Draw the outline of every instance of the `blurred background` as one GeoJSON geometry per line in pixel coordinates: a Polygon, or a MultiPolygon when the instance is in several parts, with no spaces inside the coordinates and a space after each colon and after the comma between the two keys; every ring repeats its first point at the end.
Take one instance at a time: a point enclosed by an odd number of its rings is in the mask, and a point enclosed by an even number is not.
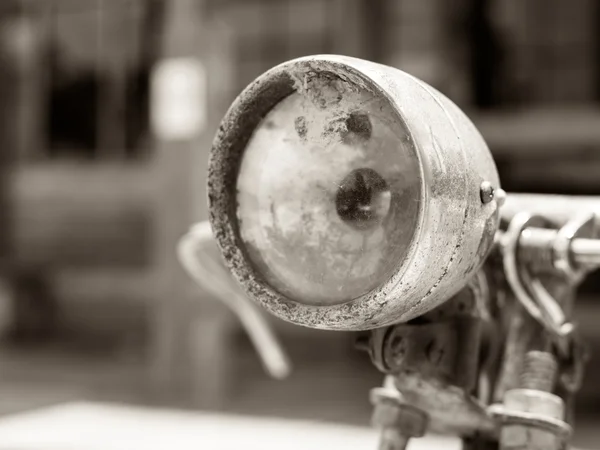
{"type": "MultiPolygon", "coordinates": [[[[207,0],[1,0],[0,13],[0,414],[8,414],[80,399],[366,424],[371,413],[367,391],[383,381],[364,353],[355,351],[351,334],[305,330],[272,320],[296,368],[288,381],[269,380],[235,317],[219,302],[198,290],[182,271],[175,255],[176,242],[193,222],[207,218],[204,184],[208,153],[218,123],[235,96],[260,73],[288,59],[322,52],[360,57],[398,67],[434,85],[467,111],[489,143],[507,191],[600,195],[600,2],[591,0],[207,0]]],[[[600,413],[600,358],[592,359],[579,401],[577,441],[593,446],[600,433],[592,428],[600,413]]],[[[600,355],[600,276],[592,276],[583,288],[576,315],[595,353],[600,355]]]]}

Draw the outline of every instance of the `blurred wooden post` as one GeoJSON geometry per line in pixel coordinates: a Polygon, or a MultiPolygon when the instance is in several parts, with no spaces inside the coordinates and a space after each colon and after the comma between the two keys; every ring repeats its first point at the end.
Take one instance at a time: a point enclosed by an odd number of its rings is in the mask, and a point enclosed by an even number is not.
{"type": "Polygon", "coordinates": [[[18,17],[18,5],[14,2],[4,2],[0,10],[0,264],[1,276],[5,276],[12,253],[12,205],[10,193],[10,183],[11,169],[14,164],[19,144],[19,135],[18,116],[20,84],[19,74],[22,65],[20,60],[23,56],[19,38],[18,17]]]}
{"type": "Polygon", "coordinates": [[[208,154],[216,126],[214,117],[223,111],[212,112],[219,100],[215,97],[223,91],[219,73],[227,68],[222,63],[224,57],[214,50],[213,40],[217,41],[205,19],[206,6],[204,1],[194,0],[164,1],[165,12],[161,55],[157,66],[154,70],[154,84],[161,65],[186,61],[193,65],[199,63],[204,73],[199,81],[204,91],[204,105],[196,105],[205,117],[202,126],[190,135],[179,137],[161,135],[154,126],[156,144],[154,168],[159,185],[156,202],[157,211],[155,262],[160,268],[160,279],[156,281],[160,299],[156,312],[156,337],[154,359],[154,378],[158,389],[172,398],[191,400],[192,406],[207,408],[221,407],[227,384],[227,340],[230,316],[221,304],[210,298],[201,298],[201,293],[183,271],[176,257],[176,246],[179,239],[193,223],[207,218],[206,203],[206,174],[208,154]]]}
{"type": "Polygon", "coordinates": [[[0,290],[0,335],[8,331],[5,327],[10,327],[15,324],[16,312],[16,278],[19,269],[16,265],[13,178],[18,156],[23,153],[23,148],[27,143],[26,133],[22,125],[28,114],[27,76],[31,71],[35,48],[33,30],[31,24],[22,13],[22,5],[16,1],[5,1],[0,8],[0,290]]]}
{"type": "Polygon", "coordinates": [[[128,10],[116,9],[114,5],[104,0],[99,0],[97,6],[98,60],[99,88],[97,120],[98,135],[96,144],[98,149],[102,149],[102,156],[119,160],[124,156],[126,146],[125,133],[125,113],[126,76],[125,67],[119,59],[110,53],[114,52],[114,48],[106,44],[110,41],[111,23],[118,23],[118,19],[124,15],[128,17],[128,10]]]}
{"type": "Polygon", "coordinates": [[[389,15],[391,4],[390,0],[367,0],[362,2],[363,22],[363,26],[365,27],[364,38],[366,42],[366,49],[367,59],[384,64],[388,59],[390,54],[390,47],[393,45],[388,38],[390,28],[390,17],[389,15]]]}

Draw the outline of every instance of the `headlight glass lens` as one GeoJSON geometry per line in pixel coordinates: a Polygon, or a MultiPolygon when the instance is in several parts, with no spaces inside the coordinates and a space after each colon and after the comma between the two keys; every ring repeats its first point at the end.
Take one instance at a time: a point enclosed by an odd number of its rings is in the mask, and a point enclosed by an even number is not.
{"type": "Polygon", "coordinates": [[[405,128],[386,100],[364,90],[352,89],[335,98],[294,93],[275,106],[260,123],[249,140],[242,159],[237,182],[237,214],[240,235],[248,258],[261,278],[280,294],[305,305],[334,305],[347,302],[371,291],[387,281],[405,256],[418,224],[421,195],[421,174],[418,160],[405,128]]]}

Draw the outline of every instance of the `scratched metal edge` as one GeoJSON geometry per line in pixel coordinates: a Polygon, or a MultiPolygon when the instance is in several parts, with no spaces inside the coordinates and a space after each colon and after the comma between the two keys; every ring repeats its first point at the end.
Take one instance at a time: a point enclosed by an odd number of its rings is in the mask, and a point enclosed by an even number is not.
{"type": "MultiPolygon", "coordinates": [[[[498,204],[495,200],[487,204],[480,202],[480,187],[482,181],[489,181],[496,189],[500,187],[499,177],[492,157],[482,136],[464,113],[444,95],[425,83],[399,70],[380,66],[387,83],[383,83],[391,93],[399,109],[408,103],[404,116],[413,135],[418,137],[420,154],[424,170],[430,174],[424,195],[431,204],[427,219],[431,222],[419,243],[424,250],[419,262],[423,278],[429,278],[430,288],[427,292],[413,290],[410,303],[404,296],[404,309],[383,324],[389,324],[401,314],[401,320],[405,321],[425,313],[449,298],[454,293],[458,292],[481,267],[493,244],[493,239],[499,224],[498,204]],[[450,215],[439,210],[442,204],[452,204],[455,209],[450,215]],[[447,242],[435,242],[437,234],[446,237],[447,242]],[[435,260],[437,255],[439,263],[426,265],[426,261],[435,260]],[[429,134],[423,126],[424,122],[429,128],[429,134]],[[414,107],[418,99],[423,103],[414,107]],[[439,148],[438,137],[443,147],[439,148]],[[438,157],[441,150],[442,158],[438,157]]],[[[400,285],[396,295],[403,295],[400,285]]],[[[403,280],[405,294],[407,281],[403,280]]]]}
{"type": "MultiPolygon", "coordinates": [[[[466,171],[463,187],[465,198],[465,210],[459,242],[460,254],[457,247],[448,264],[448,272],[454,264],[462,267],[462,275],[465,280],[472,278],[476,272],[480,270],[492,249],[495,236],[500,224],[500,207],[495,199],[491,202],[485,204],[480,201],[481,185],[484,181],[490,182],[495,190],[501,189],[501,185],[495,163],[484,139],[475,126],[460,108],[437,90],[416,78],[417,83],[430,93],[443,110],[450,124],[460,139],[458,159],[463,165],[472,169],[466,171]]],[[[448,296],[452,293],[456,293],[465,286],[455,282],[453,286],[443,286],[448,296]]]]}

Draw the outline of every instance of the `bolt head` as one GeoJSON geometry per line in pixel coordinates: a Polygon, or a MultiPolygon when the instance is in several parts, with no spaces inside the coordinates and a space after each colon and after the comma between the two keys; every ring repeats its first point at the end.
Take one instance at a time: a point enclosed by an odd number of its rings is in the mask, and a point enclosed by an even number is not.
{"type": "Polygon", "coordinates": [[[393,329],[384,342],[383,356],[386,366],[392,371],[402,366],[409,352],[409,342],[406,337],[396,332],[396,329],[393,329]]]}
{"type": "Polygon", "coordinates": [[[564,415],[564,403],[561,398],[551,393],[532,389],[512,389],[506,392],[504,399],[504,404],[507,410],[542,414],[554,419],[563,419],[564,415]]]}
{"type": "Polygon", "coordinates": [[[492,185],[489,181],[485,181],[481,183],[480,190],[480,196],[482,203],[486,204],[492,201],[494,198],[495,191],[493,186],[492,185]]]}

